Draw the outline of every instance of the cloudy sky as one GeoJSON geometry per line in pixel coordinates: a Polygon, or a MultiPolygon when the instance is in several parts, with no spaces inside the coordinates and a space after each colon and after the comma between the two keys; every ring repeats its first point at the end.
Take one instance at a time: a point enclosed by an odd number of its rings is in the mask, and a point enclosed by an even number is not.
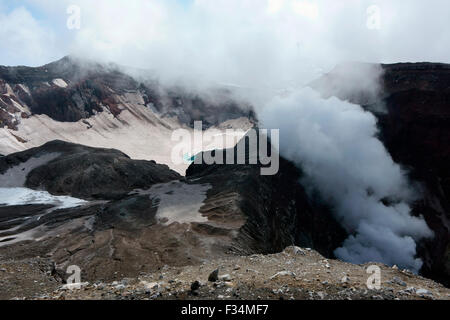
{"type": "Polygon", "coordinates": [[[139,0],[132,1],[114,0],[0,0],[0,65],[42,65],[68,54],[76,54],[86,57],[101,59],[137,67],[159,69],[166,74],[181,74],[185,73],[214,78],[218,80],[246,83],[260,81],[265,77],[275,78],[279,81],[291,81],[280,75],[294,72],[319,72],[332,66],[337,62],[349,60],[380,62],[421,61],[450,62],[450,24],[449,20],[450,2],[443,0],[349,0],[345,1],[325,0],[139,0]],[[73,16],[67,12],[70,5],[76,5],[80,10],[80,28],[68,29],[67,22],[73,16]]]}

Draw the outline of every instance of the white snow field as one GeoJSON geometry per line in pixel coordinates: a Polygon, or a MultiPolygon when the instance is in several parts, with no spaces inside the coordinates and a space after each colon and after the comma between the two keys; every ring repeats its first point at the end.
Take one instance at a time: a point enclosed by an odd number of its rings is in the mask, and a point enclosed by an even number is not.
{"type": "Polygon", "coordinates": [[[157,208],[156,217],[161,224],[168,225],[176,222],[181,224],[184,223],[198,222],[199,223],[208,221],[208,218],[202,215],[199,211],[207,197],[206,194],[208,190],[212,188],[212,186],[208,184],[189,184],[179,181],[172,181],[172,182],[154,185],[148,190],[137,190],[138,194],[147,195],[153,200],[153,207],[157,208]]]}
{"type": "Polygon", "coordinates": [[[75,207],[82,205],[87,203],[87,201],[67,196],[56,196],[52,195],[45,191],[38,191],[26,188],[20,188],[0,188],[0,206],[14,206],[19,205],[42,204],[49,204],[55,206],[54,210],[59,209],[63,209],[75,207]]]}
{"type": "Polygon", "coordinates": [[[69,85],[62,79],[58,78],[52,81],[55,85],[61,88],[65,88],[69,85]]]}
{"type": "Polygon", "coordinates": [[[16,166],[9,168],[5,173],[0,175],[0,188],[24,187],[25,185],[27,175],[35,168],[45,164],[51,161],[59,156],[59,153],[48,153],[38,157],[33,157],[26,161],[16,166]]]}
{"type": "MultiPolygon", "coordinates": [[[[176,118],[161,117],[143,104],[142,97],[136,93],[129,93],[123,96],[115,96],[120,100],[123,111],[116,117],[106,109],[88,119],[75,122],[58,122],[45,115],[34,115],[26,119],[22,119],[17,131],[6,128],[0,128],[0,154],[5,155],[35,147],[56,139],[94,147],[118,149],[134,159],[145,160],[153,160],[159,163],[168,165],[172,169],[183,175],[190,163],[177,164],[172,161],[171,154],[174,146],[179,145],[180,141],[172,141],[172,134],[174,130],[182,128],[194,133],[193,129],[180,123],[176,118]]],[[[247,118],[240,118],[222,123],[217,127],[209,130],[220,129],[225,133],[225,129],[242,129],[241,137],[253,126],[247,118]]],[[[215,149],[216,138],[205,142],[202,150],[195,150],[195,152],[215,149]]],[[[234,142],[225,144],[225,147],[233,147],[239,139],[237,136],[234,142]]],[[[181,160],[184,155],[180,155],[181,160]]]]}

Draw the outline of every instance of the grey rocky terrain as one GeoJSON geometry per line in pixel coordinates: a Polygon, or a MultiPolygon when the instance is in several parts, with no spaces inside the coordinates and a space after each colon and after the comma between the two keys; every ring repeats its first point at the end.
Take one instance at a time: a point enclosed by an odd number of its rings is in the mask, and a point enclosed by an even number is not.
{"type": "MultiPolygon", "coordinates": [[[[378,264],[382,271],[382,286],[380,290],[367,289],[367,265],[354,265],[334,260],[334,252],[350,234],[334,217],[332,208],[300,182],[303,174],[301,167],[281,157],[278,174],[271,176],[260,175],[261,165],[188,164],[177,167],[172,166],[168,156],[173,146],[170,142],[170,133],[179,127],[192,131],[192,120],[204,119],[205,129],[217,127],[249,129],[257,121],[245,105],[240,107],[229,101],[214,108],[208,100],[180,91],[162,94],[117,70],[96,66],[94,72],[79,72],[79,66],[68,58],[41,68],[16,67],[0,69],[0,109],[6,112],[1,130],[0,187],[27,197],[16,203],[0,203],[0,282],[5,289],[0,298],[55,299],[420,299],[449,299],[448,289],[433,281],[403,270],[378,264]],[[76,265],[81,269],[82,288],[74,290],[65,285],[68,267],[76,265]],[[218,281],[208,281],[210,274],[219,267],[218,281]]],[[[448,86],[442,85],[448,78],[448,66],[431,64],[409,65],[385,65],[381,96],[372,97],[364,92],[350,97],[337,86],[344,81],[332,73],[312,85],[326,96],[334,96],[360,104],[378,117],[381,138],[396,162],[408,168],[411,181],[423,187],[421,197],[413,206],[414,214],[423,214],[435,237],[418,243],[418,253],[425,263],[420,273],[447,286],[449,265],[448,224],[448,147],[445,138],[448,134],[448,86]],[[434,107],[423,109],[425,103],[434,107]]],[[[203,155],[217,152],[214,147],[200,150],[203,155]]],[[[231,146],[223,152],[236,151],[237,146],[231,146]]],[[[246,144],[245,136],[238,144],[246,144]]]]}
{"type": "Polygon", "coordinates": [[[2,275],[2,283],[7,290],[3,292],[0,298],[16,299],[61,300],[171,300],[175,299],[192,300],[294,300],[450,300],[450,290],[430,280],[415,275],[406,270],[399,270],[396,266],[390,267],[380,264],[353,265],[336,260],[327,259],[315,251],[308,248],[290,247],[280,253],[267,255],[233,256],[212,260],[208,260],[196,265],[180,267],[166,265],[154,272],[142,272],[136,277],[127,277],[107,282],[103,281],[83,282],[78,285],[62,285],[55,280],[50,269],[40,260],[33,259],[21,262],[4,262],[0,264],[2,275]],[[380,268],[380,287],[367,287],[369,276],[368,267],[375,265],[380,268]]]}

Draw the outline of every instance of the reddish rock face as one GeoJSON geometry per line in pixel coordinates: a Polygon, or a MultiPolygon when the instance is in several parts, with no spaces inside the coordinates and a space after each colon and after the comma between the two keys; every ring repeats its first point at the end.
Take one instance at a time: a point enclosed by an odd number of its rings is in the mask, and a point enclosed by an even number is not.
{"type": "Polygon", "coordinates": [[[11,95],[19,104],[29,109],[32,114],[45,114],[55,120],[72,122],[87,118],[107,107],[115,116],[120,112],[112,95],[122,93],[128,90],[134,90],[138,89],[138,83],[128,76],[115,70],[109,70],[105,66],[93,64],[82,66],[75,60],[67,57],[39,68],[17,67],[0,67],[0,93],[7,93],[6,84],[11,87],[14,95],[11,95]]]}
{"type": "Polygon", "coordinates": [[[385,66],[384,85],[387,96],[384,100],[389,113],[378,115],[382,139],[395,161],[410,168],[410,175],[413,180],[423,184],[423,199],[417,202],[414,208],[414,213],[424,215],[428,225],[435,233],[435,239],[427,240],[419,244],[418,252],[424,260],[423,274],[449,284],[450,278],[450,169],[450,65],[419,64],[417,65],[403,65],[385,66]]]}
{"type": "MultiPolygon", "coordinates": [[[[440,281],[448,285],[450,284],[450,113],[450,65],[429,63],[406,63],[404,64],[382,65],[382,75],[380,79],[380,92],[376,99],[367,99],[367,94],[363,91],[354,93],[350,96],[339,88],[339,77],[332,72],[311,85],[327,96],[333,95],[357,104],[361,104],[367,110],[371,111],[377,116],[381,139],[395,162],[408,169],[411,180],[417,183],[422,198],[413,205],[413,212],[418,215],[422,214],[435,235],[434,239],[422,241],[418,246],[418,252],[424,261],[424,265],[421,271],[423,275],[440,281]]],[[[352,86],[346,83],[346,87],[352,86]]]]}
{"type": "MultiPolygon", "coordinates": [[[[177,116],[181,122],[192,125],[193,120],[203,120],[206,126],[212,126],[225,120],[247,116],[254,117],[249,108],[243,111],[242,106],[226,98],[221,103],[204,100],[194,93],[187,92],[181,88],[163,88],[155,81],[148,80],[140,82],[122,72],[119,66],[102,65],[93,62],[81,61],[70,57],[66,57],[60,60],[41,67],[6,67],[0,66],[0,97],[12,98],[32,114],[44,114],[55,120],[63,122],[75,122],[89,117],[106,109],[115,116],[121,113],[126,94],[132,93],[142,98],[142,104],[155,110],[163,115],[177,116]],[[7,84],[11,89],[12,93],[8,96],[7,84]]],[[[11,129],[15,128],[13,116],[7,114],[0,118],[1,124],[6,125],[11,129]]],[[[0,102],[0,108],[5,110],[6,103],[0,102]]]]}
{"type": "Polygon", "coordinates": [[[2,95],[7,93],[6,82],[4,80],[0,79],[0,94],[2,94],[2,95]]]}

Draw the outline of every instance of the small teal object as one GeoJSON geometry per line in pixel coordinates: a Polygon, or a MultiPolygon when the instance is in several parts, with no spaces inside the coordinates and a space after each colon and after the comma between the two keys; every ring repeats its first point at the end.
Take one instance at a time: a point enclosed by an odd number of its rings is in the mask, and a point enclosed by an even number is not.
{"type": "Polygon", "coordinates": [[[183,159],[187,162],[194,162],[195,158],[195,154],[194,156],[190,156],[190,154],[186,153],[183,157],[183,159]]]}

